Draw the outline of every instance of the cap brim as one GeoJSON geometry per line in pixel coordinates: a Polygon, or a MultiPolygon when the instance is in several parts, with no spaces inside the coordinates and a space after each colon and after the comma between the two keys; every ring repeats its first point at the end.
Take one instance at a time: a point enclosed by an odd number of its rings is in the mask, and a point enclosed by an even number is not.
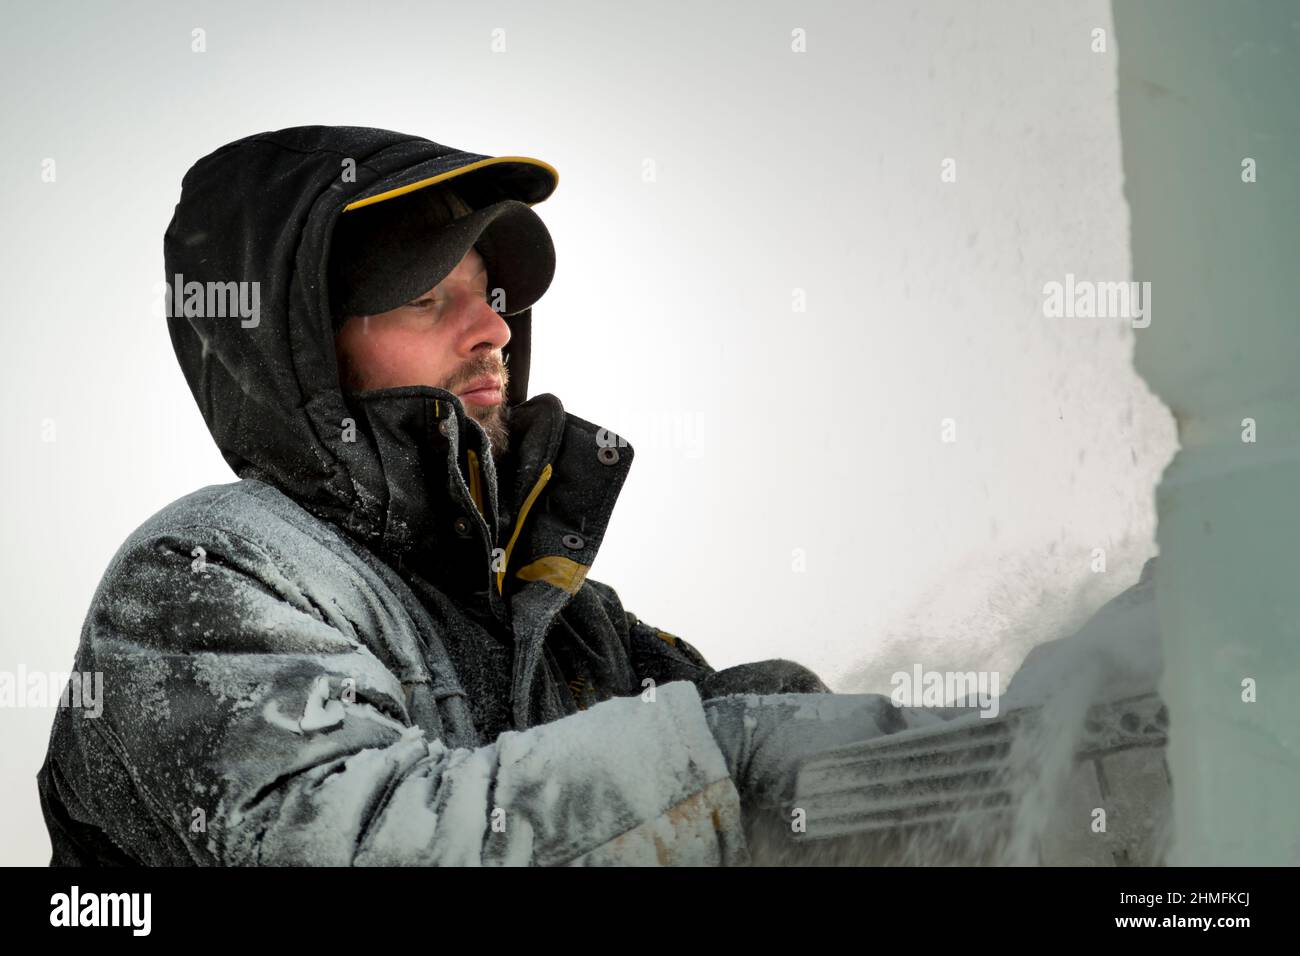
{"type": "MultiPolygon", "coordinates": [[[[339,257],[340,287],[346,289],[346,300],[333,303],[336,313],[343,316],[379,314],[403,306],[441,283],[475,245],[487,264],[491,303],[504,315],[514,315],[531,307],[546,292],[555,272],[554,246],[544,222],[526,203],[515,200],[503,200],[473,211],[432,231],[417,217],[393,220],[373,232],[363,248],[341,248],[334,251],[339,257]]],[[[369,210],[364,209],[344,215],[363,217],[369,210]]]]}

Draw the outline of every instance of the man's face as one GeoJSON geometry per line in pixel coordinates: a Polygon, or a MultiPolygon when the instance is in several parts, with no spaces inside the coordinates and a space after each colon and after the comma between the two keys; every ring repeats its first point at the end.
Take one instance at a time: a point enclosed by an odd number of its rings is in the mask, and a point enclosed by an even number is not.
{"type": "Polygon", "coordinates": [[[510,329],[503,317],[489,305],[489,283],[485,262],[473,247],[444,280],[408,304],[378,315],[349,317],[337,333],[336,345],[343,388],[356,392],[415,385],[442,387],[460,396],[466,410],[485,429],[496,453],[506,450],[508,436],[504,399],[508,376],[501,351],[510,339],[510,329]]]}

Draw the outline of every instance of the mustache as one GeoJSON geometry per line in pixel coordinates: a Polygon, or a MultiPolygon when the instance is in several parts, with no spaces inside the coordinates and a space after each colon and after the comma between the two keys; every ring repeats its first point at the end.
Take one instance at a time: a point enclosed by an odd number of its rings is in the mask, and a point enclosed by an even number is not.
{"type": "Polygon", "coordinates": [[[456,372],[443,387],[450,391],[454,391],[464,385],[486,375],[490,375],[500,379],[503,391],[509,383],[509,376],[508,364],[499,353],[471,362],[456,372]]]}

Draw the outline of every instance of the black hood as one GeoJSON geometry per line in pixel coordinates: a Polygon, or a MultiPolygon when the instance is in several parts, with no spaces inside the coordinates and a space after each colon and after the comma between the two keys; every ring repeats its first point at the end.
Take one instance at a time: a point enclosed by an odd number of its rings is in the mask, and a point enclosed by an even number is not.
{"type": "MultiPolygon", "coordinates": [[[[543,162],[522,157],[492,157],[456,149],[416,136],[372,128],[310,126],[257,134],[226,145],[198,161],[183,178],[181,197],[164,238],[166,280],[177,287],[169,300],[169,328],[176,355],[216,444],[237,475],[268,480],[315,513],[366,539],[398,552],[426,536],[430,519],[424,483],[438,463],[424,460],[424,437],[451,424],[452,461],[472,448],[491,466],[484,433],[452,392],[419,386],[345,397],[339,383],[328,293],[329,238],[341,212],[453,178],[459,193],[476,207],[508,198],[535,205],[549,197],[557,184],[556,172],[543,162]],[[257,283],[256,314],[226,315],[185,305],[191,291],[231,283],[257,283]]],[[[507,400],[512,423],[564,416],[557,399],[545,395],[526,403],[530,351],[531,309],[506,317],[512,336],[504,351],[511,372],[507,400]]],[[[532,439],[540,456],[554,452],[562,421],[532,439]]]]}

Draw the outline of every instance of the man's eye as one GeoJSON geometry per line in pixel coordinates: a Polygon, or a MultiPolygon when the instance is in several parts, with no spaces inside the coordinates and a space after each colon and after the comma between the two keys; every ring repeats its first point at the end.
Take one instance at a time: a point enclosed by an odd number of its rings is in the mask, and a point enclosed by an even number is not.
{"type": "MultiPolygon", "coordinates": [[[[424,297],[407,303],[406,308],[417,309],[428,309],[440,305],[441,299],[434,297],[424,297]]],[[[478,293],[479,297],[485,299],[491,299],[495,290],[490,288],[478,293]]]]}

